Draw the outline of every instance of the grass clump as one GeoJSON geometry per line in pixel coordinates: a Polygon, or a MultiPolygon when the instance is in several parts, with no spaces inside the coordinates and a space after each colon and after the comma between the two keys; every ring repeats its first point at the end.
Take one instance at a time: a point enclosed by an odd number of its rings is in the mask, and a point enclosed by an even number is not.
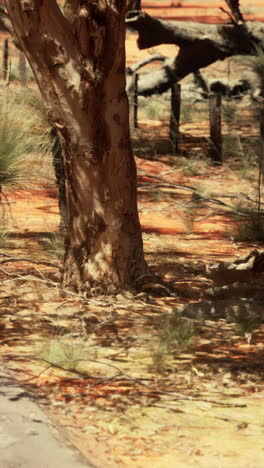
{"type": "Polygon", "coordinates": [[[246,242],[260,242],[264,241],[264,216],[255,215],[255,216],[252,215],[245,219],[241,220],[241,219],[236,222],[236,225],[232,235],[235,241],[246,242]]]}
{"type": "Polygon", "coordinates": [[[170,366],[169,360],[168,357],[168,348],[161,343],[159,343],[159,344],[154,350],[152,354],[152,361],[154,370],[158,373],[161,374],[169,370],[170,366]]]}
{"type": "Polygon", "coordinates": [[[0,248],[2,248],[6,247],[7,240],[9,236],[9,232],[3,228],[1,228],[0,231],[0,248]]]}
{"type": "Polygon", "coordinates": [[[239,334],[245,338],[248,344],[250,344],[253,336],[258,330],[262,323],[262,316],[252,311],[251,313],[249,312],[244,311],[238,315],[236,322],[236,327],[239,334]]]}
{"type": "Polygon", "coordinates": [[[225,102],[222,106],[222,115],[223,121],[230,125],[233,123],[236,117],[237,111],[238,109],[236,104],[229,102],[225,102]]]}
{"type": "Polygon", "coordinates": [[[27,144],[28,142],[25,137],[24,128],[20,126],[13,111],[7,112],[0,103],[0,186],[3,188],[19,184],[25,176],[26,169],[25,164],[25,155],[27,151],[27,144]]]}
{"type": "Polygon", "coordinates": [[[139,101],[139,109],[140,113],[142,112],[144,119],[144,117],[150,120],[162,120],[168,117],[168,107],[165,100],[165,102],[161,99],[154,97],[149,98],[148,96],[148,98],[144,98],[139,101]]]}
{"type": "Polygon", "coordinates": [[[179,317],[175,313],[173,316],[168,318],[164,325],[163,329],[161,333],[161,341],[165,344],[170,348],[180,347],[188,345],[192,340],[194,336],[193,322],[189,318],[179,317]]]}
{"type": "MultiPolygon", "coordinates": [[[[33,176],[32,171],[32,155],[34,151],[34,156],[42,154],[50,150],[50,139],[48,135],[46,123],[44,131],[43,118],[40,119],[40,113],[35,112],[32,108],[27,107],[25,103],[25,97],[27,94],[26,88],[23,88],[23,99],[17,99],[20,92],[22,96],[22,91],[16,92],[6,91],[0,98],[0,185],[1,189],[20,186],[28,182],[33,176]]],[[[33,96],[33,91],[29,91],[30,95],[33,96]]]]}
{"type": "Polygon", "coordinates": [[[249,333],[252,335],[260,326],[262,322],[262,318],[259,315],[255,314],[248,314],[242,315],[242,314],[238,317],[237,322],[237,328],[240,333],[240,334],[245,335],[249,333]]]}
{"type": "Polygon", "coordinates": [[[32,136],[32,142],[37,149],[41,156],[51,151],[51,139],[50,135],[51,129],[46,110],[40,93],[37,88],[27,87],[21,87],[12,92],[10,99],[11,101],[11,105],[15,107],[17,112],[22,116],[28,131],[32,136]]]}
{"type": "Polygon", "coordinates": [[[247,66],[257,75],[258,75],[261,81],[262,88],[263,90],[264,80],[264,42],[262,42],[258,44],[255,44],[254,49],[251,55],[239,58],[239,59],[243,64],[247,66]]]}
{"type": "Polygon", "coordinates": [[[80,361],[85,358],[85,347],[83,341],[74,341],[72,337],[65,335],[67,336],[55,338],[49,342],[44,344],[42,348],[39,353],[39,357],[48,363],[55,364],[59,365],[65,369],[70,370],[75,370],[79,367],[81,363],[80,361]]]}
{"type": "Polygon", "coordinates": [[[170,358],[174,353],[191,344],[193,340],[194,336],[194,330],[193,321],[184,317],[180,317],[175,314],[168,318],[163,324],[160,332],[158,336],[158,342],[157,346],[154,350],[152,356],[153,367],[157,372],[162,373],[169,369],[170,365],[169,364],[170,358]]]}
{"type": "Polygon", "coordinates": [[[242,157],[244,153],[243,150],[239,136],[231,133],[229,133],[223,136],[223,154],[224,158],[235,157],[242,157]]]}
{"type": "Polygon", "coordinates": [[[187,104],[182,103],[181,105],[180,120],[182,124],[186,124],[192,122],[193,108],[193,106],[190,106],[189,103],[187,104]]]}
{"type": "Polygon", "coordinates": [[[46,251],[59,260],[62,260],[64,255],[65,248],[64,247],[64,238],[63,234],[59,233],[54,233],[50,234],[44,235],[39,238],[39,242],[46,251]]]}
{"type": "MultiPolygon", "coordinates": [[[[10,82],[15,81],[20,81],[21,79],[18,60],[14,62],[12,62],[10,67],[9,80],[10,82]]],[[[28,82],[32,82],[35,81],[35,77],[31,68],[29,64],[27,62],[26,65],[26,79],[28,82]]]]}

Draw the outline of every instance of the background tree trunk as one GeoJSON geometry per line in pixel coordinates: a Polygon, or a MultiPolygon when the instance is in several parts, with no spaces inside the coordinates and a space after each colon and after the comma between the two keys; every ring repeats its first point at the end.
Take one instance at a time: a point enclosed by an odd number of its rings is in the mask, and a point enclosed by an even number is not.
{"type": "Polygon", "coordinates": [[[125,90],[125,4],[121,0],[88,2],[79,9],[73,24],[64,17],[55,0],[37,0],[25,3],[20,0],[7,0],[6,4],[16,34],[33,69],[52,123],[59,135],[64,159],[69,227],[66,237],[63,285],[88,294],[113,292],[118,289],[136,286],[139,278],[149,273],[143,254],[142,240],[137,209],[136,182],[136,167],[131,148],[128,118],[128,103],[125,90]]]}

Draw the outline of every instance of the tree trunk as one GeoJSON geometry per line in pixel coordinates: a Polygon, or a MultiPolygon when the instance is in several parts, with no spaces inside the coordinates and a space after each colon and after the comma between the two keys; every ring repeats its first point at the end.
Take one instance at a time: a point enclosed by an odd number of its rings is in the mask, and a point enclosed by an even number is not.
{"type": "Polygon", "coordinates": [[[245,55],[256,54],[256,45],[261,44],[264,38],[264,27],[263,23],[253,22],[246,22],[235,24],[224,24],[220,25],[204,24],[176,21],[164,21],[150,16],[144,12],[139,14],[134,12],[128,14],[126,22],[129,27],[138,31],[138,45],[140,49],[150,48],[162,44],[174,44],[179,47],[178,55],[174,58],[165,60],[162,67],[140,76],[138,84],[138,94],[147,96],[156,93],[162,93],[168,90],[172,84],[179,81],[189,74],[197,72],[200,68],[204,68],[218,60],[223,60],[228,57],[235,55],[245,55]]]}
{"type": "Polygon", "coordinates": [[[88,294],[113,292],[119,289],[136,286],[140,278],[149,273],[143,254],[142,240],[137,208],[136,181],[136,167],[131,148],[128,118],[128,102],[125,89],[125,2],[120,0],[87,2],[79,9],[73,23],[64,17],[55,0],[39,0],[24,2],[20,0],[7,0],[6,4],[14,29],[31,65],[48,111],[51,123],[57,129],[61,143],[66,174],[66,186],[68,217],[68,226],[64,264],[63,285],[88,294]]]}

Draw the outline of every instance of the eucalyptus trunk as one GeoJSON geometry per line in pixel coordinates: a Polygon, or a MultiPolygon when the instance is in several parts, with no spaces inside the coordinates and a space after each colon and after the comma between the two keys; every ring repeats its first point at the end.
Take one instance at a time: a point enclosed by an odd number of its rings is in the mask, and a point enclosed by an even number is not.
{"type": "Polygon", "coordinates": [[[62,148],[66,178],[67,213],[68,221],[64,262],[63,285],[88,294],[101,293],[110,293],[123,288],[136,287],[149,270],[145,262],[137,207],[136,168],[130,141],[127,96],[125,90],[125,21],[126,3],[121,0],[66,1],[63,12],[55,0],[7,0],[6,4],[16,35],[32,67],[46,106],[51,123],[57,130],[62,148]]]}

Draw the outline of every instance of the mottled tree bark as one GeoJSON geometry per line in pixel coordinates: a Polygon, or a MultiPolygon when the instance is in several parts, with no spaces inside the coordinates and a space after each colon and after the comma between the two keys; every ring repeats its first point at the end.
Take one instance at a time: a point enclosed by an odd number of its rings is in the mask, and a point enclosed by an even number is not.
{"type": "Polygon", "coordinates": [[[136,184],[136,167],[131,148],[128,118],[128,104],[125,88],[125,2],[121,0],[92,0],[79,3],[74,0],[66,2],[67,14],[63,15],[55,0],[7,0],[6,4],[16,34],[33,70],[49,114],[50,121],[57,130],[62,148],[66,177],[66,185],[68,220],[63,280],[64,286],[90,294],[98,292],[107,293],[137,285],[140,278],[149,273],[144,257],[137,207],[136,184]]]}

